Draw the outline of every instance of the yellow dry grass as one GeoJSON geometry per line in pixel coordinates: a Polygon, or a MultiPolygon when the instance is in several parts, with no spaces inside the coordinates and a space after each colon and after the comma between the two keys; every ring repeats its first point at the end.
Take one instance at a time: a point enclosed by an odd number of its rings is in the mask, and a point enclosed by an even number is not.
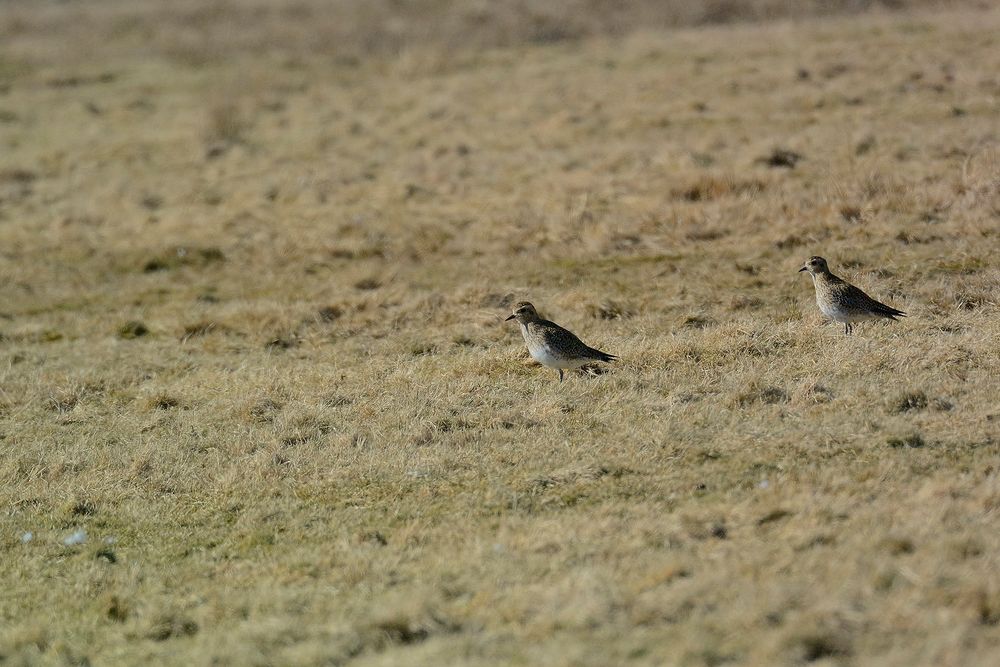
{"type": "MultiPolygon", "coordinates": [[[[142,15],[106,34],[107,49],[56,10],[24,4],[0,43],[0,568],[0,661],[16,664],[717,665],[742,664],[970,665],[995,663],[1000,647],[1000,371],[997,255],[1000,250],[1000,11],[968,10],[637,32],[614,38],[513,41],[454,51],[437,42],[355,60],[283,44],[181,57],[148,32],[157,48],[141,51],[142,15]],[[516,326],[500,321],[519,298],[621,359],[605,375],[568,377],[528,365],[516,326]],[[902,323],[861,325],[850,339],[822,321],[800,263],[814,253],[871,294],[911,314],[902,323]]],[[[288,10],[254,29],[308,33],[309,13],[288,10]]]]}

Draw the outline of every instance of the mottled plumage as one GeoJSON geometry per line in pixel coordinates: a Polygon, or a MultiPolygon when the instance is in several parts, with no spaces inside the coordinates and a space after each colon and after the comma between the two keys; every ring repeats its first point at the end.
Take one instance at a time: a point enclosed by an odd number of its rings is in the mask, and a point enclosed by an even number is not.
{"type": "Polygon", "coordinates": [[[895,321],[899,317],[906,317],[905,313],[875,300],[860,289],[831,273],[824,257],[812,256],[799,271],[808,271],[814,281],[817,303],[821,311],[828,317],[845,325],[845,335],[851,333],[853,323],[873,319],[887,319],[895,321]]]}
{"type": "Polygon", "coordinates": [[[574,334],[550,321],[541,319],[530,302],[520,302],[515,305],[512,313],[506,320],[516,319],[520,325],[523,337],[531,356],[542,365],[558,370],[560,381],[563,381],[563,370],[568,369],[576,369],[588,363],[598,361],[607,362],[614,361],[616,357],[586,345],[574,334]]]}

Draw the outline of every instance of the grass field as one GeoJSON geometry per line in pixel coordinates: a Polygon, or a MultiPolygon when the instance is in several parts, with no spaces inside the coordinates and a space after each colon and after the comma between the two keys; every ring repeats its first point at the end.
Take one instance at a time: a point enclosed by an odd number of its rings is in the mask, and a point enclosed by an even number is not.
{"type": "Polygon", "coordinates": [[[989,665],[1000,658],[1000,10],[966,6],[808,18],[770,10],[715,18],[779,18],[723,25],[694,13],[675,27],[636,11],[612,31],[586,13],[562,33],[511,17],[503,34],[425,18],[392,23],[392,3],[371,3],[374,18],[343,23],[303,2],[227,23],[238,2],[191,15],[193,4],[8,3],[0,20],[0,406],[0,662],[5,664],[436,665],[989,665]],[[519,299],[621,359],[602,374],[557,375],[530,363],[508,307],[519,299]],[[801,264],[810,254],[826,256],[835,272],[910,316],[899,323],[859,325],[851,337],[822,319],[801,264]]]}

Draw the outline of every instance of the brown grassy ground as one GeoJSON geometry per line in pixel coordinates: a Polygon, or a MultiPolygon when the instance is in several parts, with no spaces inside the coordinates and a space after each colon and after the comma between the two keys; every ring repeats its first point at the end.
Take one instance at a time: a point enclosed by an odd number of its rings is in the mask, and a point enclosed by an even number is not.
{"type": "Polygon", "coordinates": [[[155,49],[126,58],[113,41],[78,58],[74,23],[37,35],[30,7],[21,5],[19,38],[0,41],[0,504],[0,661],[14,663],[694,665],[749,664],[969,665],[994,663],[1000,650],[1000,372],[997,253],[1000,249],[1000,12],[964,11],[691,29],[453,53],[433,44],[364,60],[335,59],[325,52],[236,49],[230,57],[186,59],[155,49]],[[605,375],[566,379],[528,364],[516,327],[502,322],[508,302],[522,298],[622,360],[605,375]],[[861,326],[851,339],[822,322],[799,266],[811,254],[911,316],[898,324],[861,326]],[[768,165],[778,149],[803,156],[793,167],[768,165]]]}

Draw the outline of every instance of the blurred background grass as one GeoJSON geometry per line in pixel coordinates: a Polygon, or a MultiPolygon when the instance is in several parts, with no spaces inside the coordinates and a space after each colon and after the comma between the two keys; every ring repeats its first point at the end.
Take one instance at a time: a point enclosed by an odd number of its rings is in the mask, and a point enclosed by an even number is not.
{"type": "Polygon", "coordinates": [[[410,49],[434,47],[455,51],[557,43],[598,36],[620,36],[636,30],[654,30],[740,22],[927,9],[990,7],[986,0],[637,0],[622,2],[614,0],[417,0],[336,0],[329,2],[302,0],[248,0],[141,2],[122,0],[96,0],[85,2],[6,0],[0,20],[0,35],[6,50],[36,61],[54,61],[68,48],[76,60],[146,54],[165,55],[197,63],[232,56],[240,52],[323,55],[345,61],[372,56],[396,56],[410,49]]]}

